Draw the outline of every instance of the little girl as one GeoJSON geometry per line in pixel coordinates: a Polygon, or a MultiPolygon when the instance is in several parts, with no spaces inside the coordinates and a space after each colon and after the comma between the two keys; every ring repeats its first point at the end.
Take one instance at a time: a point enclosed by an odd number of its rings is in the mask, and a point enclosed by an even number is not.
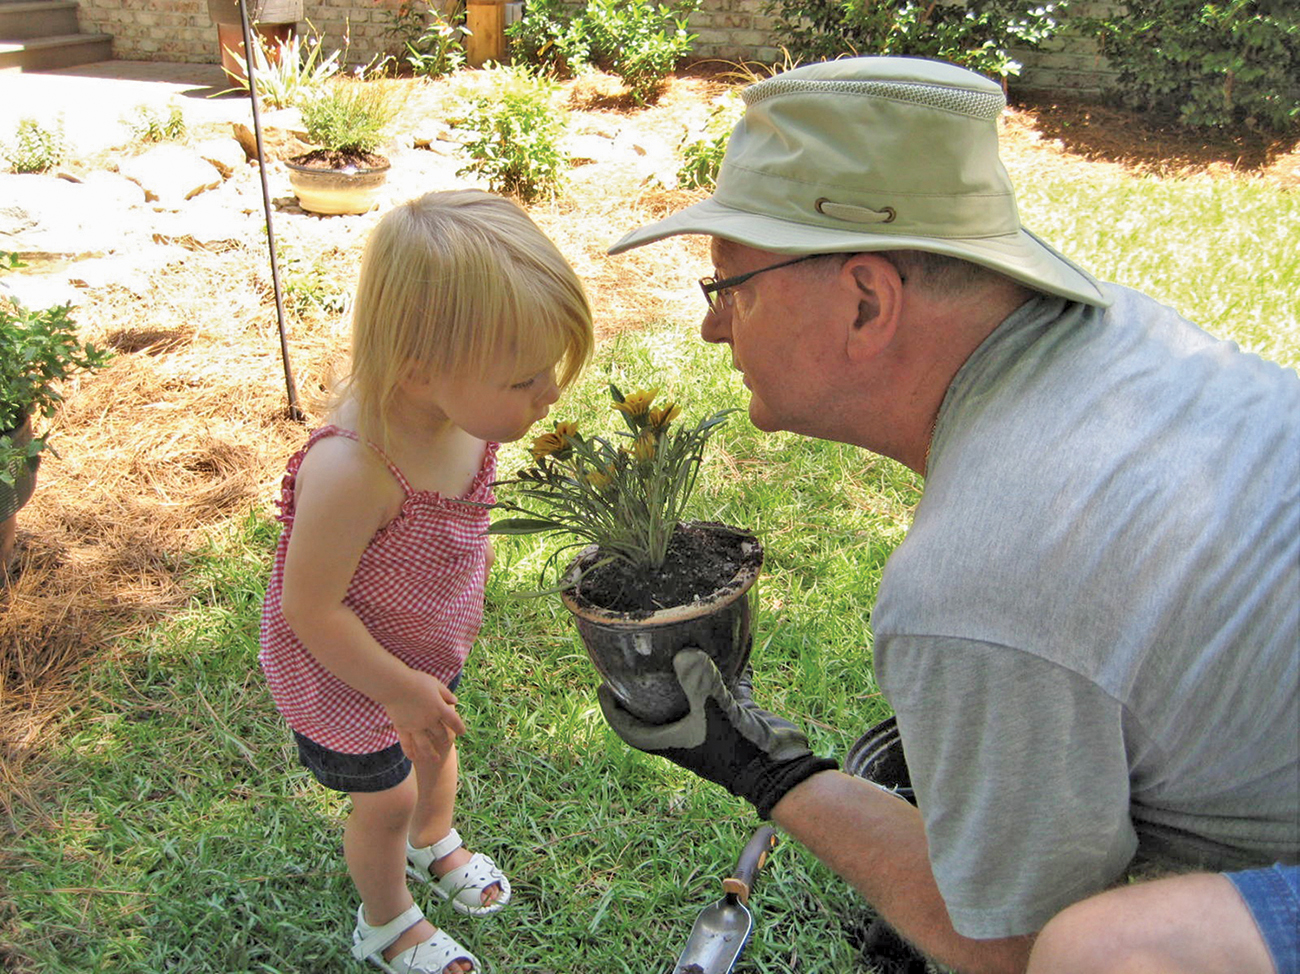
{"type": "Polygon", "coordinates": [[[428,883],[459,912],[478,917],[501,909],[510,899],[510,884],[489,857],[467,852],[452,824],[458,774],[455,738],[466,731],[453,693],[481,622],[485,579],[493,556],[485,534],[498,444],[522,437],[581,371],[593,344],[590,308],[580,282],[559,251],[516,204],[476,190],[426,194],[384,215],[366,245],[355,303],[350,370],[334,401],[328,421],[289,462],[280,499],[282,530],[263,611],[260,660],[276,705],[294,733],[301,763],[326,787],[349,794],[353,803],[344,834],[344,859],[361,898],[351,952],[393,973],[462,974],[481,969],[474,956],[426,920],[407,889],[406,875],[428,883]]]}

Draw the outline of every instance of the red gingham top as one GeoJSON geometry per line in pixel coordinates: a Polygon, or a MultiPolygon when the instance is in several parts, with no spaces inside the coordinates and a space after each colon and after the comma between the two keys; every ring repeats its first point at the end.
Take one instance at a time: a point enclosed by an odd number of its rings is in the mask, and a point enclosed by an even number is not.
{"type": "MultiPolygon", "coordinates": [[[[486,572],[487,509],[457,502],[463,500],[492,503],[498,444],[488,442],[480,468],[465,496],[456,500],[431,491],[414,491],[399,469],[371,443],[407,495],[398,515],[374,535],[361,557],[344,600],[382,646],[409,665],[449,683],[461,670],[481,625],[486,572]]],[[[382,706],[338,679],[317,661],[286,623],[281,610],[283,568],[295,514],[295,479],[304,457],[318,439],[339,434],[358,441],[354,432],[328,425],[316,431],[289,462],[282,484],[278,519],[283,524],[262,613],[260,661],[276,706],[291,727],[319,745],[345,753],[374,753],[398,742],[382,706]]]]}

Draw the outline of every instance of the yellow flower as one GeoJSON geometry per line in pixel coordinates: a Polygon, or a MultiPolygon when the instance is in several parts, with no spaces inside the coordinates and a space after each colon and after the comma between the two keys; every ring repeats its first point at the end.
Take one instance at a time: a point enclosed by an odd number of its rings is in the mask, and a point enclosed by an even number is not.
{"type": "Polygon", "coordinates": [[[607,467],[602,469],[592,469],[585,472],[584,477],[587,483],[598,490],[603,490],[612,484],[613,478],[607,467]]]}
{"type": "Polygon", "coordinates": [[[667,425],[681,413],[680,407],[675,403],[671,403],[661,408],[649,410],[649,419],[648,424],[651,429],[662,431],[667,425]]]}
{"type": "Polygon", "coordinates": [[[555,435],[570,440],[577,438],[578,434],[578,427],[576,422],[555,422],[555,435]]]}
{"type": "Polygon", "coordinates": [[[644,432],[635,439],[629,453],[636,461],[647,462],[654,458],[658,441],[657,437],[652,433],[644,432]]]}
{"type": "Polygon", "coordinates": [[[557,432],[543,434],[535,438],[530,448],[534,461],[539,461],[548,456],[554,455],[568,448],[568,441],[557,432]]]}
{"type": "Polygon", "coordinates": [[[645,415],[649,409],[650,404],[658,393],[658,388],[647,390],[638,390],[626,396],[622,402],[613,401],[613,408],[620,411],[633,418],[645,415]]]}

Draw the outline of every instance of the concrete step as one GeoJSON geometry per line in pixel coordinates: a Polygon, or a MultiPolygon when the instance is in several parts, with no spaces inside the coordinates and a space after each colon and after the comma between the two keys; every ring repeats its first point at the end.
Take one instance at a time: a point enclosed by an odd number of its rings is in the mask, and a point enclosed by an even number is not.
{"type": "Polygon", "coordinates": [[[0,71],[32,71],[53,70],[112,59],[112,36],[105,34],[72,34],[10,42],[0,42],[0,71]]]}
{"type": "Polygon", "coordinates": [[[27,2],[10,2],[0,3],[0,41],[14,41],[34,38],[74,34],[78,32],[78,8],[76,0],[27,0],[27,2]]]}

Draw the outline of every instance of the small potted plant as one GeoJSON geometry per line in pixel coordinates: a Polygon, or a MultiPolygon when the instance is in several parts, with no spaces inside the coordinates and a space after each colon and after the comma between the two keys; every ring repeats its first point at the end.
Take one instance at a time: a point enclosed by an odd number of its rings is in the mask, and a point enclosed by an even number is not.
{"type": "Polygon", "coordinates": [[[308,139],[316,148],[287,160],[291,185],[303,209],[320,214],[364,214],[374,207],[390,166],[389,160],[377,151],[401,107],[392,89],[378,81],[365,81],[335,77],[319,92],[304,99],[299,106],[308,139]]]}
{"type": "MultiPolygon", "coordinates": [[[[12,556],[18,511],[25,505],[34,491],[41,452],[48,448],[45,436],[33,435],[32,420],[33,416],[51,417],[62,398],[57,387],[60,381],[76,372],[104,367],[110,354],[78,340],[68,304],[41,310],[27,310],[13,297],[0,297],[0,569],[6,568],[12,556]]],[[[17,254],[0,252],[0,269],[11,270],[24,266],[17,254]]]]}
{"type": "Polygon", "coordinates": [[[558,588],[597,670],[630,711],[648,721],[662,723],[685,714],[688,705],[674,677],[672,657],[691,645],[709,652],[729,682],[739,676],[748,658],[750,643],[751,591],[762,563],[762,547],[751,532],[725,525],[684,519],[708,440],[733,410],[724,410],[691,424],[676,423],[681,409],[673,402],[654,409],[655,389],[625,396],[611,384],[611,397],[626,426],[612,437],[584,436],[573,423],[560,422],[532,443],[533,465],[499,484],[513,486],[519,500],[499,500],[495,506],[518,515],[493,522],[490,534],[560,533],[577,539],[570,547],[587,544],[565,571],[558,588]]]}

